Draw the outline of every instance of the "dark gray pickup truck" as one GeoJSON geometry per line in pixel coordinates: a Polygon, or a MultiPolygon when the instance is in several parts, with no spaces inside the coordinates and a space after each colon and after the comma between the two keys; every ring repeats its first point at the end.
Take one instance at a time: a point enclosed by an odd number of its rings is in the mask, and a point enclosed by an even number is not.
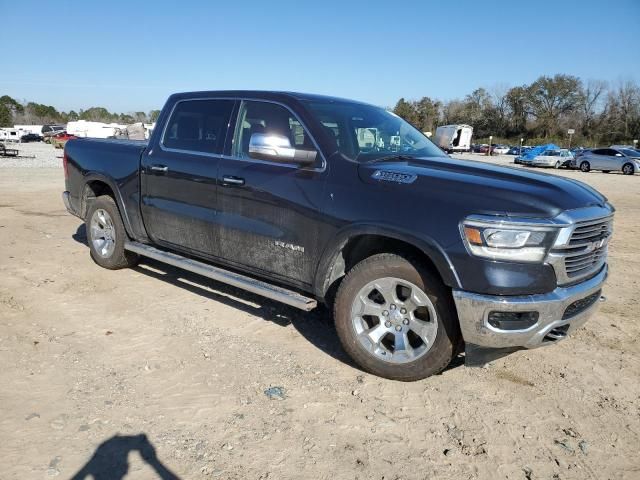
{"type": "Polygon", "coordinates": [[[113,269],[134,265],[143,255],[309,311],[320,301],[333,307],[337,333],[346,351],[364,369],[384,377],[401,380],[417,380],[441,371],[463,347],[468,358],[498,349],[529,348],[556,343],[581,326],[595,310],[607,272],[607,245],[611,234],[614,209],[601,194],[582,183],[565,178],[448,157],[406,121],[376,106],[336,98],[285,92],[221,91],[175,94],[168,99],[148,144],[130,141],[78,139],[67,142],[64,155],[66,187],[63,197],[67,210],[85,221],[91,256],[101,266],[113,269]]]}

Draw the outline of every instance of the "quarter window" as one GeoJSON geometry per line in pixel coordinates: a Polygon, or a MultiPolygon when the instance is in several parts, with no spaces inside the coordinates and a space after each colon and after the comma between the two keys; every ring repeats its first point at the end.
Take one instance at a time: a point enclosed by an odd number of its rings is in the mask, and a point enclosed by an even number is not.
{"type": "Polygon", "coordinates": [[[167,148],[214,154],[222,154],[230,118],[234,104],[234,100],[191,100],[179,102],[173,111],[163,138],[163,146],[167,148]]]}

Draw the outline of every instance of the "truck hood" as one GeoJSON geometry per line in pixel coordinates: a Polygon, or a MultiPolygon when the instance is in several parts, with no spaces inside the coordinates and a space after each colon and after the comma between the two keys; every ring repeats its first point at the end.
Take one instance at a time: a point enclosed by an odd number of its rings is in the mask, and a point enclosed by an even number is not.
{"type": "MultiPolygon", "coordinates": [[[[430,157],[405,160],[394,160],[360,164],[359,175],[363,182],[377,185],[385,189],[409,190],[418,195],[423,195],[427,198],[439,198],[444,204],[456,204],[462,210],[482,214],[548,218],[554,217],[563,211],[592,206],[604,206],[606,198],[594,189],[578,181],[554,175],[528,171],[521,168],[498,166],[476,161],[445,158],[430,157]]],[[[416,205],[416,208],[429,207],[416,205]]]]}

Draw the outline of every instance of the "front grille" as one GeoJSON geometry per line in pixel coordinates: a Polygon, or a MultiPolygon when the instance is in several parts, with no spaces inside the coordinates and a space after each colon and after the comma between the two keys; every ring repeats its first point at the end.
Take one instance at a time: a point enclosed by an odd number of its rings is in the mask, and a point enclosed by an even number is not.
{"type": "Polygon", "coordinates": [[[612,226],[612,218],[580,223],[576,226],[571,236],[569,243],[569,247],[584,245],[607,237],[611,234],[612,226]]]}
{"type": "Polygon", "coordinates": [[[599,300],[601,295],[601,290],[599,290],[586,297],[576,301],[569,305],[566,309],[563,315],[562,319],[564,320],[569,319],[579,314],[586,310],[599,300]]]}
{"type": "Polygon", "coordinates": [[[612,217],[611,217],[577,223],[565,247],[556,252],[560,255],[559,270],[559,280],[561,284],[572,283],[597,272],[603,267],[606,262],[608,250],[608,241],[612,232],[612,217]]]}
{"type": "Polygon", "coordinates": [[[565,270],[567,277],[571,278],[583,276],[591,271],[598,270],[605,263],[607,255],[607,246],[605,245],[587,253],[569,254],[564,261],[565,270]]]}

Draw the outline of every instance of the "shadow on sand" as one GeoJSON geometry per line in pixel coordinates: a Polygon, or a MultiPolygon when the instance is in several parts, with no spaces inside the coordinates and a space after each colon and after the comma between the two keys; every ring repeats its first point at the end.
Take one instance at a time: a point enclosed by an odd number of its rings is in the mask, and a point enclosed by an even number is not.
{"type": "Polygon", "coordinates": [[[97,480],[122,480],[129,470],[128,456],[130,452],[134,451],[138,452],[140,456],[156,473],[161,480],[179,480],[179,478],[158,459],[155,449],[145,434],[130,436],[114,436],[99,445],[90,459],[79,471],[72,476],[70,480],[82,480],[90,478],[97,480]]]}

